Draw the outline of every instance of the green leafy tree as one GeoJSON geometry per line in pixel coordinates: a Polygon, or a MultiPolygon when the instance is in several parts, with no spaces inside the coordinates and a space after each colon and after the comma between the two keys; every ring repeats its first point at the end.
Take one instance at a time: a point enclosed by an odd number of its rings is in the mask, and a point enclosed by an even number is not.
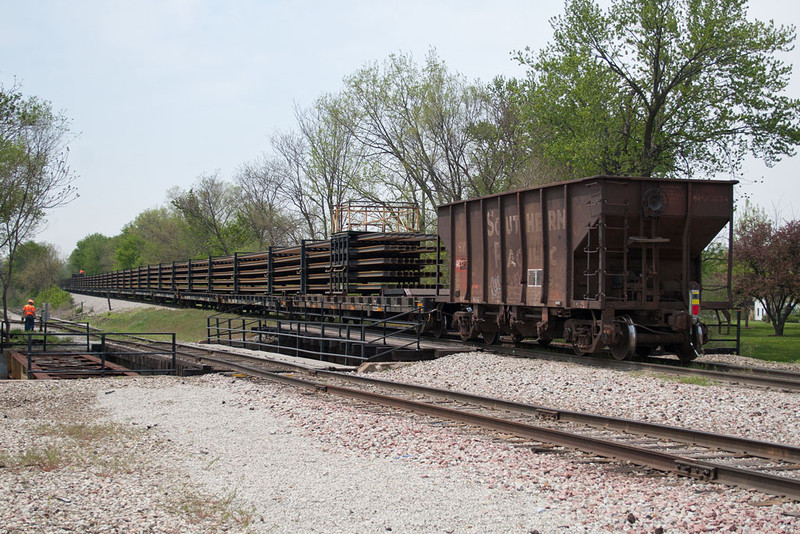
{"type": "Polygon", "coordinates": [[[519,61],[531,67],[530,76],[523,88],[529,92],[530,104],[528,120],[531,139],[553,166],[574,177],[596,174],[673,175],[693,176],[738,170],[747,153],[772,164],[785,155],[792,155],[800,139],[800,101],[784,96],[792,69],[778,58],[793,47],[795,28],[748,20],[746,0],[614,0],[606,11],[593,0],[567,0],[564,14],[553,19],[554,41],[538,55],[528,49],[518,54],[519,61]]]}
{"type": "Polygon", "coordinates": [[[347,107],[339,116],[354,137],[362,143],[366,155],[378,164],[382,179],[394,190],[393,199],[414,203],[426,211],[439,204],[462,198],[467,192],[473,171],[470,160],[474,142],[468,127],[477,122],[483,111],[478,91],[461,76],[449,72],[444,63],[432,51],[421,68],[407,55],[393,55],[382,65],[374,64],[365,67],[346,79],[342,100],[347,107]]]}
{"type": "Polygon", "coordinates": [[[29,298],[33,298],[44,291],[57,285],[65,273],[65,265],[59,256],[58,252],[53,245],[28,241],[18,247],[15,256],[15,265],[13,271],[15,275],[13,284],[9,291],[9,301],[16,305],[21,305],[29,298]]]}
{"type": "Polygon", "coordinates": [[[246,230],[240,223],[237,201],[239,195],[235,186],[220,179],[219,172],[201,175],[189,191],[174,190],[170,193],[172,206],[179,212],[191,230],[196,240],[196,249],[202,256],[217,255],[231,255],[236,251],[244,247],[249,237],[246,230]]]}
{"type": "Polygon", "coordinates": [[[119,237],[115,253],[119,268],[131,267],[185,260],[205,254],[197,246],[191,228],[172,205],[162,207],[145,210],[137,216],[133,222],[125,226],[119,237]]]}
{"type": "Polygon", "coordinates": [[[131,223],[125,226],[120,234],[114,238],[113,249],[114,268],[118,270],[134,268],[143,265],[144,250],[147,245],[144,239],[131,223]]]}
{"type": "Polygon", "coordinates": [[[114,239],[95,232],[77,242],[76,247],[70,255],[69,261],[72,271],[76,273],[83,270],[86,275],[102,274],[113,270],[114,265],[113,261],[114,255],[114,239]]]}
{"type": "Polygon", "coordinates": [[[17,252],[20,246],[34,237],[39,230],[49,211],[70,201],[77,195],[72,185],[74,175],[68,165],[66,141],[70,134],[69,121],[64,115],[53,111],[50,103],[33,97],[25,98],[17,88],[6,89],[0,86],[0,263],[3,267],[0,271],[0,285],[2,290],[3,320],[8,327],[9,321],[7,310],[8,293],[13,283],[17,252]]]}

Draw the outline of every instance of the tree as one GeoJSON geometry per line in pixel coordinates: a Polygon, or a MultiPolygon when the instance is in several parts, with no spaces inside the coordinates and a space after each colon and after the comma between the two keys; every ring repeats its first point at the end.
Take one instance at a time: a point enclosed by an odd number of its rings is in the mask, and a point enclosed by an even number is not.
{"type": "Polygon", "coordinates": [[[0,272],[0,284],[2,288],[3,319],[7,327],[9,323],[7,308],[9,289],[13,282],[15,259],[19,246],[33,237],[41,227],[47,212],[72,200],[77,195],[72,185],[74,175],[66,162],[68,151],[66,144],[70,131],[69,121],[64,115],[53,111],[50,103],[33,97],[26,98],[15,88],[7,90],[0,86],[0,259],[4,268],[0,272]]]}
{"type": "Polygon", "coordinates": [[[369,196],[369,178],[365,173],[365,159],[364,148],[341,119],[345,112],[343,99],[328,95],[317,100],[312,108],[306,111],[296,111],[296,116],[302,137],[308,149],[306,153],[304,191],[309,202],[314,205],[314,210],[320,220],[323,231],[323,237],[327,238],[333,226],[332,221],[335,208],[348,200],[354,200],[354,196],[369,196]]]}
{"type": "Polygon", "coordinates": [[[181,261],[203,254],[195,245],[195,240],[192,234],[192,230],[173,206],[169,205],[164,207],[149,209],[142,212],[130,223],[123,227],[121,234],[114,238],[114,250],[115,268],[120,269],[131,268],[150,264],[167,263],[174,261],[181,261]]]}
{"type": "Polygon", "coordinates": [[[64,262],[60,259],[57,251],[53,245],[27,241],[18,247],[15,256],[15,265],[13,271],[15,275],[13,284],[9,291],[9,302],[21,305],[27,298],[31,298],[41,292],[57,285],[64,273],[64,262]]]}
{"type": "Polygon", "coordinates": [[[86,275],[102,274],[113,270],[114,244],[114,239],[97,233],[89,235],[77,242],[76,247],[70,255],[69,262],[73,272],[84,271],[86,275]]]}
{"type": "Polygon", "coordinates": [[[230,255],[247,241],[246,232],[240,223],[237,205],[238,192],[234,186],[222,180],[218,171],[213,174],[204,174],[199,177],[193,188],[186,192],[176,189],[171,192],[171,203],[191,228],[194,235],[197,239],[197,246],[203,255],[230,255]]]}
{"type": "Polygon", "coordinates": [[[243,222],[255,239],[259,250],[265,250],[270,246],[284,246],[298,242],[304,236],[298,231],[299,221],[286,210],[287,204],[282,196],[282,185],[279,179],[280,173],[275,169],[274,162],[263,156],[253,161],[241,165],[236,174],[236,183],[239,189],[239,201],[243,222]]]}
{"type": "Polygon", "coordinates": [[[308,148],[306,140],[299,134],[291,132],[273,134],[271,142],[275,154],[270,163],[271,171],[280,185],[281,198],[299,214],[303,230],[301,234],[310,239],[322,239],[326,234],[324,219],[318,211],[318,206],[307,193],[305,189],[306,177],[306,170],[308,163],[308,148]]]}
{"type": "Polygon", "coordinates": [[[467,190],[472,171],[469,158],[473,144],[468,127],[477,122],[482,109],[477,91],[460,76],[449,73],[444,63],[432,51],[421,70],[408,55],[392,55],[382,66],[375,64],[366,67],[346,79],[343,101],[347,107],[339,116],[354,137],[363,144],[367,156],[377,163],[382,173],[381,179],[392,185],[396,192],[393,196],[397,199],[417,204],[425,211],[439,204],[462,198],[467,190]]]}
{"type": "Polygon", "coordinates": [[[734,280],[736,291],[750,300],[757,299],[763,303],[768,317],[773,326],[776,336],[782,336],[787,319],[800,301],[800,221],[791,221],[779,226],[768,219],[762,212],[752,210],[739,219],[735,233],[734,253],[735,263],[734,280]]]}
{"type": "Polygon", "coordinates": [[[592,0],[567,0],[564,15],[553,18],[554,42],[537,55],[527,49],[518,54],[519,61],[532,67],[526,89],[530,92],[529,130],[533,141],[553,164],[567,167],[574,177],[601,173],[651,176],[711,174],[738,170],[748,152],[770,164],[793,152],[800,139],[800,101],[783,96],[792,70],[777,55],[792,49],[796,29],[747,19],[746,0],[614,0],[606,12],[592,0]]]}
{"type": "Polygon", "coordinates": [[[483,196],[517,188],[530,187],[568,178],[568,174],[548,166],[537,146],[532,143],[530,133],[526,128],[530,111],[529,93],[524,88],[526,82],[513,79],[507,80],[499,76],[480,92],[483,111],[467,129],[473,144],[469,155],[472,169],[468,191],[469,196],[483,196]]]}

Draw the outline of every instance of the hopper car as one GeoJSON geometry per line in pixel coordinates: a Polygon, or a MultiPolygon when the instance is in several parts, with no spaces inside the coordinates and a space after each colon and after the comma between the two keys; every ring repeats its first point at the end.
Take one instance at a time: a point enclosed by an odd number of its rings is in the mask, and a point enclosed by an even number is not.
{"type": "MultiPolygon", "coordinates": [[[[321,313],[325,310],[348,318],[417,313],[422,316],[420,330],[437,336],[449,330],[465,340],[479,338],[492,344],[503,334],[517,341],[530,338],[544,345],[560,338],[580,354],[608,351],[619,360],[648,354],[660,346],[687,362],[697,357],[707,339],[707,330],[699,317],[700,300],[711,292],[702,285],[702,251],[728,225],[728,247],[732,238],[734,181],[596,176],[444,204],[438,208],[438,234],[342,231],[323,241],[306,241],[295,247],[271,247],[268,251],[150,266],[91,276],[73,276],[64,287],[76,292],[188,304],[249,306],[269,312],[321,313]]],[[[724,297],[713,303],[703,299],[704,307],[730,308],[731,259],[729,254],[726,279],[715,293],[724,297]]]]}

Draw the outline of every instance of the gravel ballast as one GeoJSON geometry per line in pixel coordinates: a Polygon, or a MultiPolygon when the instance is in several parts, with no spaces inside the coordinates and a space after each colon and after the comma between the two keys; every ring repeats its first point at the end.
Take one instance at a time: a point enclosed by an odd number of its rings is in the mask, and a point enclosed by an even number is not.
{"type": "MultiPolygon", "coordinates": [[[[0,381],[0,532],[661,532],[794,532],[800,530],[800,505],[758,493],[657,474],[621,463],[600,461],[585,455],[535,452],[466,427],[302,391],[265,381],[217,375],[191,378],[159,377],[70,381],[0,381]],[[75,435],[75,427],[105,428],[100,436],[75,435]],[[41,460],[54,450],[64,451],[60,462],[41,460]]],[[[798,394],[755,389],[686,384],[645,374],[623,373],[560,363],[505,358],[469,352],[380,373],[381,378],[428,384],[572,410],[584,410],[798,444],[798,394]]]]}

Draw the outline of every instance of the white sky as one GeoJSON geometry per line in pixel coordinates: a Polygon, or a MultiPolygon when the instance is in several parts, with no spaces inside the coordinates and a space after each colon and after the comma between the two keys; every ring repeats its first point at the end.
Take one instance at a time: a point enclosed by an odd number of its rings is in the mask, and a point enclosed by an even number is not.
{"type": "MultiPolygon", "coordinates": [[[[419,64],[432,47],[452,71],[485,83],[498,74],[521,78],[526,71],[510,59],[512,50],[543,48],[551,37],[549,19],[563,11],[563,2],[536,0],[415,0],[395,2],[376,0],[302,1],[274,0],[237,0],[33,1],[0,0],[0,83],[9,88],[17,79],[25,95],[44,98],[70,118],[79,137],[70,144],[70,162],[81,198],[50,213],[47,227],[36,240],[55,244],[66,257],[79,239],[96,232],[112,237],[144,210],[164,204],[169,187],[189,188],[200,174],[221,170],[222,178],[231,179],[237,166],[266,152],[270,134],[295,128],[293,105],[307,107],[320,95],[342,89],[342,80],[369,62],[382,61],[393,53],[411,53],[419,64]]],[[[739,191],[768,210],[790,218],[800,217],[800,203],[791,192],[800,170],[800,155],[769,169],[759,162],[748,163],[739,191]]],[[[793,0],[759,0],[750,6],[750,17],[800,26],[800,6],[793,0]]],[[[796,50],[783,59],[795,68],[789,96],[800,97],[800,51],[796,50]]]]}

